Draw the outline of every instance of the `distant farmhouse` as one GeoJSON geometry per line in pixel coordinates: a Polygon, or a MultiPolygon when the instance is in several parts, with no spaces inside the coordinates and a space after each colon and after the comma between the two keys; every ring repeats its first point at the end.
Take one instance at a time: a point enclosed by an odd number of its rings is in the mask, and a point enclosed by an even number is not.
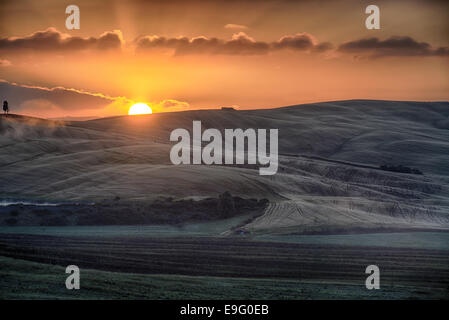
{"type": "Polygon", "coordinates": [[[236,111],[236,109],[232,107],[221,107],[221,110],[226,111],[236,111]]]}

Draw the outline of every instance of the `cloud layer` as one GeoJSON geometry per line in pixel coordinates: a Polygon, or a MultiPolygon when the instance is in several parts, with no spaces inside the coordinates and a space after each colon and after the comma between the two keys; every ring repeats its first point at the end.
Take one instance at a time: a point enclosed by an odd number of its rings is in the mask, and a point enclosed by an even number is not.
{"type": "MultiPolygon", "coordinates": [[[[169,38],[157,35],[139,37],[132,42],[136,51],[145,51],[153,49],[168,49],[174,51],[175,55],[207,54],[212,55],[262,55],[277,51],[286,50],[297,52],[324,53],[334,50],[334,45],[329,42],[320,42],[312,35],[306,32],[282,36],[279,40],[271,42],[258,41],[242,31],[234,34],[229,40],[212,37],[199,36],[191,38],[184,37],[169,38]]],[[[0,53],[5,55],[29,52],[74,52],[82,50],[115,50],[124,47],[124,41],[120,30],[109,31],[102,34],[98,37],[89,37],[85,38],[64,34],[53,28],[49,28],[43,31],[39,31],[24,37],[16,37],[0,38],[0,53]]],[[[375,58],[392,56],[397,57],[413,56],[418,57],[449,57],[449,47],[434,47],[428,43],[418,41],[408,36],[395,36],[384,40],[374,37],[350,41],[340,44],[335,51],[360,57],[375,58]]],[[[243,29],[247,26],[232,24],[227,24],[224,28],[233,29],[243,29]]],[[[1,60],[0,66],[9,65],[7,60],[1,60]]]]}
{"type": "Polygon", "coordinates": [[[385,40],[381,40],[375,37],[362,39],[354,41],[350,41],[342,44],[338,47],[338,51],[346,53],[361,55],[371,57],[402,56],[420,56],[424,57],[433,56],[449,56],[449,47],[442,47],[434,48],[429,43],[423,42],[419,42],[412,38],[407,36],[394,36],[396,37],[391,37],[385,40]]]}
{"type": "Polygon", "coordinates": [[[85,38],[63,34],[54,28],[49,28],[43,31],[38,31],[28,36],[22,37],[14,37],[0,38],[0,52],[20,52],[37,51],[41,52],[46,51],[75,51],[92,49],[99,50],[118,49],[123,45],[122,33],[118,30],[103,33],[98,37],[91,37],[85,38]]]}
{"type": "Polygon", "coordinates": [[[139,38],[136,42],[137,50],[145,50],[157,48],[165,48],[174,49],[176,55],[191,54],[206,54],[239,55],[259,55],[284,49],[289,49],[295,51],[311,51],[322,52],[332,49],[331,43],[320,43],[311,35],[307,33],[299,33],[295,35],[281,37],[278,41],[270,42],[257,41],[242,31],[233,35],[230,40],[226,40],[215,38],[200,37],[190,38],[185,37],[173,38],[169,38],[158,36],[147,36],[139,38]]]}

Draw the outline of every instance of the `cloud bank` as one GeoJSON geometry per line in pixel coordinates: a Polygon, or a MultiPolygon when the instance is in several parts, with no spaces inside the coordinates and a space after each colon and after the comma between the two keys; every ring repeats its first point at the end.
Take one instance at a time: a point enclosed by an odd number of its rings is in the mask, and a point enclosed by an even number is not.
{"type": "Polygon", "coordinates": [[[64,51],[62,52],[85,50],[101,50],[120,49],[123,43],[123,39],[121,31],[117,30],[106,32],[97,37],[89,37],[85,38],[76,36],[71,36],[60,32],[54,28],[49,28],[43,31],[38,31],[30,35],[23,37],[14,37],[0,38],[0,52],[24,53],[32,51],[41,52],[64,51]]]}
{"type": "MultiPolygon", "coordinates": [[[[227,40],[214,37],[209,38],[204,36],[192,37],[167,37],[156,35],[138,37],[132,43],[137,51],[147,51],[153,49],[168,49],[174,51],[174,55],[262,55],[283,50],[289,50],[295,52],[321,53],[335,51],[344,54],[350,54],[359,57],[373,58],[388,57],[449,57],[449,47],[434,47],[428,43],[418,41],[409,36],[394,36],[384,40],[374,37],[348,41],[341,44],[335,49],[333,44],[329,42],[320,42],[312,35],[306,32],[282,36],[276,41],[269,42],[256,40],[244,32],[240,31],[227,40]]],[[[71,36],[60,32],[54,28],[49,28],[43,31],[38,31],[28,36],[0,38],[0,54],[11,54],[33,52],[75,52],[83,50],[93,50],[100,51],[121,49],[125,43],[120,30],[109,31],[102,34],[98,37],[84,37],[71,36]]],[[[244,25],[228,24],[224,28],[236,30],[248,28],[244,25]]],[[[0,59],[0,66],[10,66],[10,61],[0,59]]]]}
{"type": "Polygon", "coordinates": [[[429,43],[423,42],[419,42],[408,36],[397,36],[382,40],[375,37],[362,39],[354,41],[350,41],[342,44],[337,48],[339,52],[354,54],[375,58],[391,56],[414,56],[427,57],[431,56],[444,57],[449,57],[449,47],[442,47],[434,48],[429,43]]]}
{"type": "Polygon", "coordinates": [[[230,40],[226,40],[215,38],[208,38],[203,36],[191,38],[184,37],[174,38],[169,38],[158,36],[147,36],[141,37],[136,40],[136,46],[137,50],[145,50],[159,48],[163,48],[174,49],[176,55],[194,54],[231,55],[260,55],[279,50],[286,49],[297,51],[306,51],[323,52],[331,49],[332,45],[328,42],[320,43],[311,35],[307,33],[300,33],[290,36],[283,36],[277,41],[271,42],[257,41],[242,31],[233,35],[230,40]]]}

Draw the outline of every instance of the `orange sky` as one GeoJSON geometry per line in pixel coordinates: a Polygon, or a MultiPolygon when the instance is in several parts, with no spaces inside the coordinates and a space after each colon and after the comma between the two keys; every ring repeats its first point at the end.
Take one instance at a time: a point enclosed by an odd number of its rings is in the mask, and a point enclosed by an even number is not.
{"type": "Polygon", "coordinates": [[[8,0],[0,3],[0,98],[9,100],[12,111],[44,117],[87,116],[105,116],[125,113],[133,102],[146,102],[157,112],[235,106],[246,109],[290,105],[308,102],[349,99],[432,100],[448,100],[449,84],[448,14],[449,5],[443,1],[248,1],[102,1],[73,1],[81,10],[81,30],[67,30],[65,26],[65,7],[73,2],[50,0],[34,1],[8,0]],[[365,9],[368,4],[377,4],[381,11],[381,30],[365,29],[365,9]]]}

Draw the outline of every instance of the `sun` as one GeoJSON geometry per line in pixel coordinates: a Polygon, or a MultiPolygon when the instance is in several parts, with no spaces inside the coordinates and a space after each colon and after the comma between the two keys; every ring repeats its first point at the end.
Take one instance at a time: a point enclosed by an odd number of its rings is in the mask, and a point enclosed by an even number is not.
{"type": "Polygon", "coordinates": [[[129,108],[128,115],[135,115],[148,114],[152,114],[152,110],[147,104],[143,103],[136,103],[129,108]]]}

